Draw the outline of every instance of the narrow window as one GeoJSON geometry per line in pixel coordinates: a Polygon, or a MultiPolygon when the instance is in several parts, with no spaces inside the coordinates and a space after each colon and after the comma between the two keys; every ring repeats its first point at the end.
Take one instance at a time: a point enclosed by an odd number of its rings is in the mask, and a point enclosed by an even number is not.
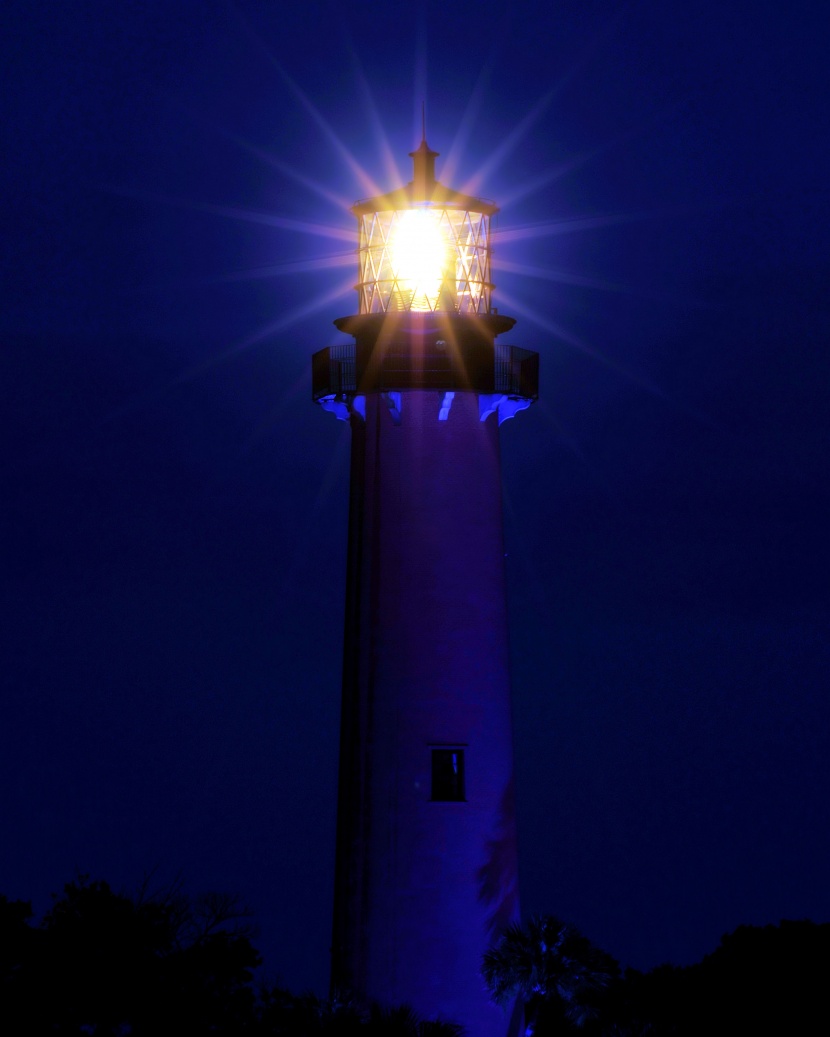
{"type": "Polygon", "coordinates": [[[464,764],[464,750],[455,748],[433,748],[432,753],[432,784],[431,797],[432,801],[465,801],[464,764]]]}

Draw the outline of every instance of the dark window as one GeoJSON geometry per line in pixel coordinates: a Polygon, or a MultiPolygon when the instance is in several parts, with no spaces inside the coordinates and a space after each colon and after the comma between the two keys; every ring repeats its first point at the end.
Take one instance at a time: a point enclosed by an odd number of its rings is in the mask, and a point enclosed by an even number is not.
{"type": "Polygon", "coordinates": [[[432,783],[431,800],[436,801],[465,801],[464,764],[464,753],[462,749],[434,748],[432,752],[432,783]]]}

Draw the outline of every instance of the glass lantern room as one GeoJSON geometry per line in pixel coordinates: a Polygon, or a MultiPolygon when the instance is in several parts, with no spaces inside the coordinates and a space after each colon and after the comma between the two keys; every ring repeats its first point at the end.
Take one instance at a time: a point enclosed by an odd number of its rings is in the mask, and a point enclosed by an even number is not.
{"type": "Polygon", "coordinates": [[[359,313],[364,314],[408,311],[489,314],[492,285],[490,279],[490,221],[497,208],[494,204],[447,189],[434,179],[435,156],[424,140],[412,156],[414,164],[414,179],[406,187],[356,204],[353,209],[358,219],[359,243],[359,313]]]}

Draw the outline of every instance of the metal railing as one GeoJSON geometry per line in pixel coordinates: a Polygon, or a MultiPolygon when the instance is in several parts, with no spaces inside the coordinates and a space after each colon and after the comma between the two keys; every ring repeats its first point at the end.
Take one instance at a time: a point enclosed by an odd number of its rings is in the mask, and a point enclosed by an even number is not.
{"type": "Polygon", "coordinates": [[[494,392],[535,400],[538,396],[539,358],[538,353],[515,346],[495,343],[494,392]]]}
{"type": "Polygon", "coordinates": [[[341,396],[356,393],[355,343],[354,342],[325,348],[312,355],[312,394],[314,400],[332,395],[341,396]]]}

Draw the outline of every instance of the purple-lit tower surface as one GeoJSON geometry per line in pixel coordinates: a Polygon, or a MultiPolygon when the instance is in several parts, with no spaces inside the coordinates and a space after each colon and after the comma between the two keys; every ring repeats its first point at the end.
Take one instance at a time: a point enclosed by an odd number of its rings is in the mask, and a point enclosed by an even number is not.
{"type": "Polygon", "coordinates": [[[537,398],[538,354],[494,341],[515,323],[491,308],[490,223],[496,205],[448,189],[434,179],[435,154],[423,140],[415,153],[412,183],[355,205],[359,239],[359,313],[334,322],[355,341],[320,351],[313,356],[313,399],[351,425],[352,443],[332,971],[332,988],[389,1004],[409,1003],[422,1017],[462,1022],[470,1037],[505,1037],[518,1023],[490,1003],[480,972],[482,954],[505,925],[519,918],[508,644],[498,426],[537,398]]]}

